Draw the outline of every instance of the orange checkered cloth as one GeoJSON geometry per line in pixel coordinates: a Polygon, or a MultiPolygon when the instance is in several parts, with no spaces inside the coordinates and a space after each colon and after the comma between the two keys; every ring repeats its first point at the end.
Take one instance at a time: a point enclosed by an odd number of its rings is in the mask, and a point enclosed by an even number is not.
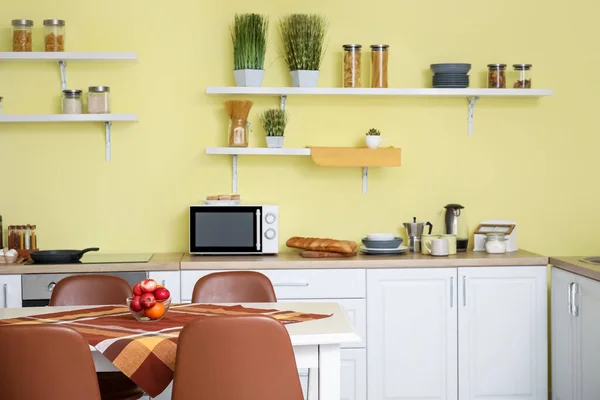
{"type": "Polygon", "coordinates": [[[0,326],[31,324],[62,324],[77,330],[95,349],[101,353],[151,397],[156,397],[169,385],[173,378],[178,337],[181,330],[186,323],[197,319],[222,315],[232,316],[241,315],[267,315],[275,318],[284,324],[323,319],[332,315],[308,314],[298,312],[247,308],[240,305],[230,306],[222,306],[207,304],[173,304],[162,320],[150,323],[137,321],[124,306],[105,306],[17,318],[0,320],[0,326]]]}

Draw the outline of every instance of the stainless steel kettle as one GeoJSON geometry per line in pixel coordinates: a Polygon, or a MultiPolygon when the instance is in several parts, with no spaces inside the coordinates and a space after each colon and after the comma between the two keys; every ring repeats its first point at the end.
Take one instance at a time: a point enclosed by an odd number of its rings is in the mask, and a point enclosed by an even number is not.
{"type": "Polygon", "coordinates": [[[464,207],[459,204],[452,203],[445,206],[445,214],[444,218],[445,222],[445,234],[457,235],[457,251],[462,252],[467,251],[468,245],[468,228],[464,216],[461,217],[464,207]]]}

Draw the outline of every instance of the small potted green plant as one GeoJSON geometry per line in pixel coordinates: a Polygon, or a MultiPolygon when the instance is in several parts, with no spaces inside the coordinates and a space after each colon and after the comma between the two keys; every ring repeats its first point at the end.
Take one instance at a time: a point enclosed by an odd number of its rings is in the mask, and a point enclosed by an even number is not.
{"type": "Polygon", "coordinates": [[[268,148],[282,148],[284,143],[284,134],[288,121],[287,115],[284,110],[276,109],[268,109],[260,117],[261,122],[266,132],[266,140],[268,148]]]}
{"type": "Polygon", "coordinates": [[[365,138],[367,147],[371,149],[377,149],[381,144],[381,134],[379,130],[372,128],[366,134],[365,138]]]}
{"type": "Polygon", "coordinates": [[[269,21],[267,17],[259,14],[236,14],[231,32],[233,46],[234,64],[234,74],[237,86],[252,87],[258,87],[262,86],[264,75],[264,64],[269,21]]]}
{"type": "Polygon", "coordinates": [[[316,14],[292,14],[282,18],[280,22],[280,32],[282,43],[282,54],[289,68],[294,87],[316,87],[319,75],[319,70],[325,50],[324,44],[327,31],[327,23],[324,17],[316,14]]]}

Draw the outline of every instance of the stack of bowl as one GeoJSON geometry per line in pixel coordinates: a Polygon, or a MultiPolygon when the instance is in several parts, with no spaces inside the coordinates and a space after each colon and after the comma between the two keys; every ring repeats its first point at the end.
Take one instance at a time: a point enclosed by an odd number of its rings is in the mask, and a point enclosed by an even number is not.
{"type": "Polygon", "coordinates": [[[362,239],[363,247],[362,245],[361,251],[365,254],[400,254],[406,252],[409,248],[405,246],[401,246],[403,239],[392,234],[373,233],[362,239]]]}
{"type": "Polygon", "coordinates": [[[471,64],[461,63],[442,63],[440,64],[431,64],[431,69],[434,74],[433,77],[433,88],[467,88],[469,85],[469,78],[468,73],[471,68],[471,64]]]}

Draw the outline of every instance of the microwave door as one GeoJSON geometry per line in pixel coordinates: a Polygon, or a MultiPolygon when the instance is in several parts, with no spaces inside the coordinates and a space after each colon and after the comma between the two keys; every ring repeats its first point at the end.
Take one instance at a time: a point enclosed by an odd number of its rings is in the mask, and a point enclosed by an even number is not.
{"type": "Polygon", "coordinates": [[[205,254],[256,254],[262,252],[261,234],[262,230],[262,207],[250,206],[214,206],[210,207],[192,207],[190,215],[190,249],[192,253],[205,254]]]}

